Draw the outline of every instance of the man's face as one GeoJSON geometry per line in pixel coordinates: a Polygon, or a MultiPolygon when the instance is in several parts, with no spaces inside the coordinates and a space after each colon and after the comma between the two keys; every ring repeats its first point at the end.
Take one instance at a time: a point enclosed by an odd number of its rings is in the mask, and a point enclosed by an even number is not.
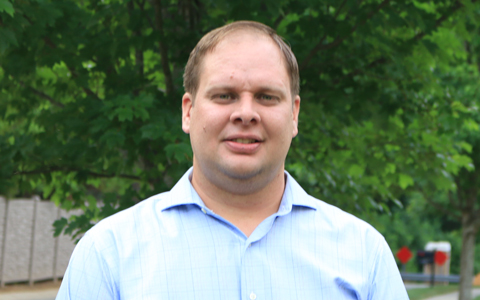
{"type": "Polygon", "coordinates": [[[254,180],[267,181],[284,170],[284,162],[293,137],[298,133],[297,126],[300,100],[298,96],[292,99],[289,78],[282,55],[277,45],[268,37],[262,35],[243,32],[237,32],[228,36],[216,46],[214,50],[206,55],[203,60],[199,84],[195,101],[189,93],[184,94],[182,102],[183,117],[182,128],[190,137],[194,155],[194,174],[198,171],[217,187],[233,180],[254,180]]]}

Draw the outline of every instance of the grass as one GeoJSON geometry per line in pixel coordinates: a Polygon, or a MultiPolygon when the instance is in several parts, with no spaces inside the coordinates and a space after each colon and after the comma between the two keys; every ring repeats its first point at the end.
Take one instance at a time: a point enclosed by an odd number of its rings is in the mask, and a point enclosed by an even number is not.
{"type": "MultiPolygon", "coordinates": [[[[418,288],[407,290],[410,300],[422,300],[431,297],[457,291],[458,289],[458,285],[452,284],[446,286],[442,285],[437,285],[432,288],[429,287],[425,288],[418,288]]],[[[480,300],[480,298],[476,298],[473,300],[480,300]]]]}

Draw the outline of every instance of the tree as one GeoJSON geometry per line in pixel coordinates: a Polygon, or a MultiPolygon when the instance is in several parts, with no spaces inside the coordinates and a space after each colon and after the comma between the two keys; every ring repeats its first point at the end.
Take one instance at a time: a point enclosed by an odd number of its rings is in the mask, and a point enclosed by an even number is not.
{"type": "MultiPolygon", "coordinates": [[[[475,243],[476,237],[480,228],[480,192],[478,188],[479,184],[480,160],[479,154],[480,148],[479,119],[478,114],[480,88],[478,84],[480,77],[480,66],[477,53],[480,49],[477,36],[473,36],[465,42],[465,59],[467,63],[452,69],[438,77],[442,79],[441,84],[448,87],[446,98],[452,99],[439,108],[445,112],[439,120],[439,126],[442,130],[451,134],[453,141],[462,146],[464,156],[469,158],[469,166],[451,174],[452,179],[455,183],[455,188],[448,191],[441,191],[429,189],[427,181],[422,183],[422,191],[427,202],[445,215],[456,220],[461,224],[462,232],[462,248],[460,266],[461,271],[460,299],[471,299],[470,291],[473,279],[475,243]]],[[[449,156],[444,158],[448,160],[449,156]]]]}
{"type": "MultiPolygon", "coordinates": [[[[286,166],[309,192],[318,197],[353,212],[374,209],[388,211],[392,203],[402,206],[401,197],[421,188],[427,200],[437,193],[444,196],[459,188],[454,178],[465,178],[474,170],[473,145],[470,139],[456,136],[456,130],[462,128],[464,119],[455,117],[463,100],[449,98],[447,93],[461,92],[479,77],[471,68],[477,63],[475,35],[478,31],[479,4],[473,0],[412,1],[368,0],[277,1],[137,0],[76,0],[54,1],[20,0],[13,2],[0,0],[0,167],[0,193],[11,195],[43,192],[43,198],[50,199],[65,208],[82,208],[85,215],[56,223],[58,229],[78,235],[91,227],[94,222],[151,195],[169,189],[191,163],[192,155],[187,138],[180,130],[180,108],[182,74],[189,52],[204,33],[229,21],[243,19],[257,20],[274,27],[291,45],[300,63],[302,104],[299,135],[294,141],[286,166]],[[452,74],[462,81],[452,81],[452,74]]],[[[466,127],[474,128],[476,120],[471,116],[466,127]]],[[[472,103],[478,103],[478,95],[471,91],[472,103]]],[[[462,103],[467,111],[473,105],[462,103]]]]}

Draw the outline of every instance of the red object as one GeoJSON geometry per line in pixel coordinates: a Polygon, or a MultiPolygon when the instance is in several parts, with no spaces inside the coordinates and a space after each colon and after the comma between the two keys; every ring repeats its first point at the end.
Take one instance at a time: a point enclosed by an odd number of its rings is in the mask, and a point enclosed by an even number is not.
{"type": "Polygon", "coordinates": [[[448,258],[447,254],[444,252],[440,251],[436,251],[434,256],[434,260],[436,264],[441,266],[442,265],[445,263],[448,258]]]}
{"type": "Polygon", "coordinates": [[[403,263],[401,264],[405,264],[411,259],[413,255],[411,251],[410,250],[407,246],[404,246],[398,250],[397,255],[398,259],[403,263]]]}
{"type": "Polygon", "coordinates": [[[411,251],[410,251],[408,247],[404,246],[396,253],[397,258],[401,261],[402,264],[406,264],[412,257],[413,255],[411,251]]]}

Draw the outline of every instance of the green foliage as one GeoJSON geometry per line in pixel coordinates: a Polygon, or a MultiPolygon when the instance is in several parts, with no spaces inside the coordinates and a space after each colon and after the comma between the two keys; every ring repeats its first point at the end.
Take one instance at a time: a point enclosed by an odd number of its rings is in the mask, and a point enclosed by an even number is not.
{"type": "Polygon", "coordinates": [[[11,3],[7,0],[0,0],[0,12],[4,12],[8,14],[12,17],[14,16],[14,9],[11,3]]]}
{"type": "MultiPolygon", "coordinates": [[[[412,193],[408,199],[404,199],[405,207],[401,209],[391,204],[392,215],[382,214],[366,214],[361,217],[371,224],[384,235],[393,253],[396,253],[401,247],[406,246],[415,254],[417,250],[423,250],[427,243],[433,241],[446,241],[450,243],[452,247],[450,269],[451,274],[460,274],[461,233],[461,223],[450,217],[441,214],[427,203],[421,193],[412,193]]],[[[418,268],[414,256],[406,265],[406,271],[414,273],[421,272],[418,268]]],[[[480,261],[477,261],[476,269],[480,271],[480,261]]],[[[402,265],[397,258],[397,265],[402,265]]]]}
{"type": "Polygon", "coordinates": [[[169,189],[191,164],[192,155],[187,136],[181,130],[182,72],[190,51],[203,34],[230,21],[244,19],[260,21],[274,27],[291,45],[300,63],[302,105],[298,137],[294,140],[286,167],[312,195],[358,214],[367,214],[371,210],[389,213],[393,207],[401,207],[412,191],[422,191],[425,199],[457,189],[456,177],[470,174],[476,167],[479,129],[478,104],[479,3],[471,1],[354,1],[312,0],[292,1],[205,1],[85,0],[46,1],[26,0],[12,2],[0,0],[0,194],[11,196],[39,193],[67,209],[82,209],[86,215],[56,222],[57,232],[81,233],[103,218],[152,195],[169,189]]]}

